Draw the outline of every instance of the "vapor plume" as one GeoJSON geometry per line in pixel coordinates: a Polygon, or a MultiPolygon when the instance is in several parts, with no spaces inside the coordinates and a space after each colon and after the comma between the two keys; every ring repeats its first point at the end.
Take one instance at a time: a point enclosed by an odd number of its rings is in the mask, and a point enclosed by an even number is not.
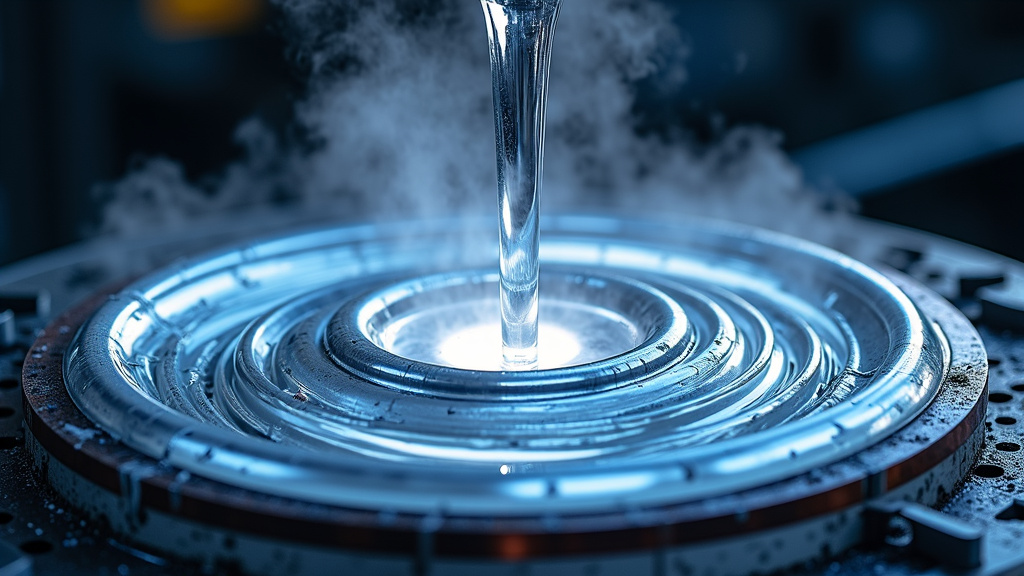
{"type": "MultiPolygon", "coordinates": [[[[142,162],[123,181],[100,188],[110,200],[105,213],[108,230],[134,232],[119,221],[130,212],[142,230],[209,212],[234,211],[285,200],[341,218],[414,217],[492,212],[496,196],[492,108],[486,36],[479,4],[470,0],[358,0],[277,0],[281,31],[288,41],[290,58],[308,77],[307,91],[294,110],[303,141],[283,146],[255,120],[243,125],[236,136],[246,149],[245,158],[203,183],[187,182],[179,166],[163,158],[142,162]]],[[[674,139],[638,135],[634,110],[637,82],[682,84],[689,50],[666,7],[652,0],[566,0],[556,33],[552,66],[542,211],[619,209],[635,213],[710,215],[801,233],[819,216],[822,196],[806,189],[800,173],[780,149],[780,135],[761,127],[727,129],[712,144],[700,144],[683,133],[674,139]]]]}

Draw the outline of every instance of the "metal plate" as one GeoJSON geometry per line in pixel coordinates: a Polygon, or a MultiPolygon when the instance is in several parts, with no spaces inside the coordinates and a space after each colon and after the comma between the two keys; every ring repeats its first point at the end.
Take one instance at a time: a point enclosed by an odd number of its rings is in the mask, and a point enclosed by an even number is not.
{"type": "MultiPolygon", "coordinates": [[[[99,501],[97,489],[113,497],[108,500],[125,514],[115,525],[151,546],[162,547],[145,526],[146,518],[177,524],[179,531],[194,523],[218,534],[242,534],[298,544],[332,546],[340,543],[357,555],[398,553],[409,562],[458,558],[540,559],[564,557],[585,563],[587,555],[636,554],[651,561],[651,552],[659,550],[698,562],[684,550],[698,542],[729,541],[748,533],[754,540],[733,545],[749,547],[776,531],[797,528],[834,551],[856,543],[863,533],[858,511],[865,501],[891,491],[931,504],[950,492],[968,470],[979,445],[986,370],[983,347],[969,324],[955,309],[911,282],[897,278],[920,309],[948,335],[951,360],[947,379],[934,402],[911,424],[874,447],[780,483],[766,477],[757,487],[701,501],[638,506],[613,499],[605,510],[584,513],[501,518],[454,514],[404,513],[391,509],[319,506],[231,487],[186,473],[169,463],[149,459],[113,440],[78,413],[60,383],[62,357],[75,329],[102,300],[82,306],[57,321],[35,345],[26,368],[26,396],[35,411],[29,425],[38,460],[46,463],[51,479],[67,493],[90,493],[93,505],[99,501]],[[842,528],[829,534],[823,525],[844,517],[842,528]]],[[[771,561],[790,565],[796,558],[817,556],[827,550],[820,546],[775,555],[771,561]]]]}

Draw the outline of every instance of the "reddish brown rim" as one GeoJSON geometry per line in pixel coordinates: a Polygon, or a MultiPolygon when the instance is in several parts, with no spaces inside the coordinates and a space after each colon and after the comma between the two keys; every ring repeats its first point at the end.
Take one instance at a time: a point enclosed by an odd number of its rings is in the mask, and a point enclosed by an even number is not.
{"type": "MultiPolygon", "coordinates": [[[[134,498],[143,510],[159,511],[181,519],[223,529],[311,545],[333,546],[370,552],[415,554],[423,548],[424,533],[430,536],[432,553],[447,557],[477,557],[513,560],[569,555],[637,551],[737,536],[792,524],[848,510],[892,490],[920,481],[929,471],[950,458],[972,463],[981,444],[970,440],[981,432],[987,408],[987,358],[979,336],[964,317],[935,295],[897,278],[902,287],[950,339],[953,365],[936,400],[916,420],[889,439],[853,457],[788,480],[731,495],[654,509],[622,511],[611,506],[609,513],[555,518],[426,518],[328,506],[262,494],[185,474],[128,448],[101,431],[85,438],[79,431],[96,429],[67,394],[62,371],[64,353],[77,330],[108,296],[101,292],[61,315],[34,343],[23,366],[23,392],[27,429],[39,448],[79,477],[120,498],[134,498]],[[129,469],[139,473],[137,488],[128,488],[124,480],[129,469]]],[[[74,493],[64,495],[76,504],[74,493]]]]}

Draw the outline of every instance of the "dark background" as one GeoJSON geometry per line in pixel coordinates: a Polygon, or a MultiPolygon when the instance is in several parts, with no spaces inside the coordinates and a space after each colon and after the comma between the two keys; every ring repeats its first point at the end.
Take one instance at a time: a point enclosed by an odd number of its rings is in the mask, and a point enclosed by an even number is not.
{"type": "MultiPolygon", "coordinates": [[[[256,114],[278,127],[287,126],[292,103],[301,93],[301,81],[285,62],[283,41],[274,31],[274,10],[263,0],[1,0],[0,5],[0,265],[86,237],[96,228],[97,208],[91,192],[96,182],[118,179],[139,155],[164,155],[181,161],[192,179],[211,172],[240,155],[230,136],[240,121],[256,114]]],[[[787,149],[798,151],[835,136],[1024,77],[1024,1],[872,1],[662,0],[671,6],[693,52],[688,62],[689,81],[676,92],[643,91],[638,110],[648,130],[681,125],[710,140],[723,125],[754,123],[781,129],[787,149]]],[[[1024,204],[1024,148],[1017,146],[989,152],[986,156],[864,194],[859,199],[863,214],[936,232],[1024,260],[1024,236],[1019,227],[1024,204]]]]}

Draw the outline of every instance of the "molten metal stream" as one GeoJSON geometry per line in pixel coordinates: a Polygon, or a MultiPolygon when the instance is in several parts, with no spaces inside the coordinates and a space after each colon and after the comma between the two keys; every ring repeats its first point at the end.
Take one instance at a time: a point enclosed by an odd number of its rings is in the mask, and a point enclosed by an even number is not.
{"type": "Polygon", "coordinates": [[[512,370],[529,370],[537,367],[539,268],[539,197],[543,168],[544,130],[551,43],[561,0],[481,0],[487,22],[492,73],[498,181],[500,285],[503,367],[512,370]]]}

